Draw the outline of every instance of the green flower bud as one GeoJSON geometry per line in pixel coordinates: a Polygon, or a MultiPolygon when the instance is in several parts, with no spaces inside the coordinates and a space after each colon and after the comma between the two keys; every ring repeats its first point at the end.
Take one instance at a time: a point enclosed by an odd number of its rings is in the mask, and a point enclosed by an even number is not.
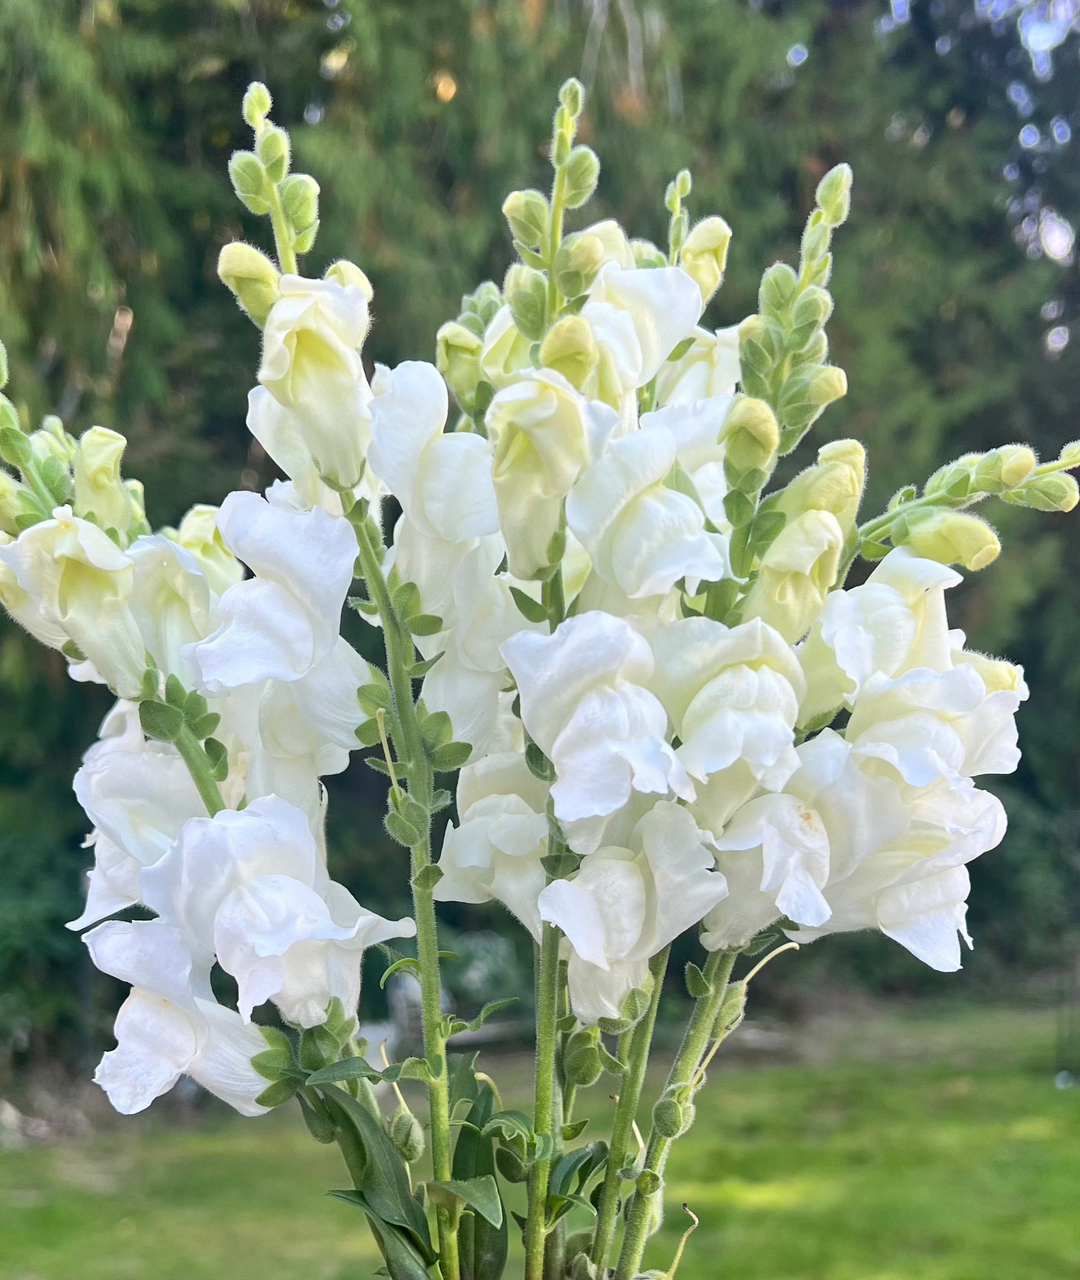
{"type": "Polygon", "coordinates": [[[219,278],[234,295],[242,308],[260,328],[264,326],[270,311],[278,297],[280,273],[272,261],[258,249],[239,241],[224,245],[220,253],[217,267],[219,278]]]}
{"type": "Polygon", "coordinates": [[[693,278],[701,290],[703,302],[707,303],[722,283],[732,231],[723,218],[714,216],[697,223],[689,233],[682,246],[680,264],[685,272],[693,278]]]}
{"type": "Polygon", "coordinates": [[[391,1118],[389,1134],[391,1142],[406,1163],[411,1164],[419,1160],[423,1153],[425,1145],[423,1130],[421,1124],[409,1109],[402,1104],[391,1118]]]}
{"type": "Polygon", "coordinates": [[[242,112],[245,122],[255,130],[272,108],[272,98],[265,85],[257,81],[251,83],[245,93],[242,105],[242,112]]]}
{"type": "Polygon", "coordinates": [[[543,337],[546,326],[547,280],[541,272],[519,263],[511,266],[507,274],[504,286],[504,292],[517,328],[526,339],[536,342],[543,337]]]}
{"type": "Polygon", "coordinates": [[[561,105],[575,121],[580,116],[583,109],[585,92],[581,82],[572,77],[562,84],[559,94],[559,100],[561,105]]]}
{"type": "Polygon", "coordinates": [[[665,1095],[660,1098],[654,1106],[652,1114],[653,1124],[656,1131],[660,1136],[671,1139],[676,1138],[685,1131],[685,1108],[677,1099],[670,1095],[665,1095]]]}
{"type": "Polygon", "coordinates": [[[229,173],[235,193],[244,205],[255,215],[265,215],[271,210],[268,198],[268,180],[266,171],[258,156],[251,152],[241,151],[234,153],[229,162],[229,173]]]}
{"type": "Polygon", "coordinates": [[[965,512],[938,511],[921,520],[910,524],[902,541],[920,556],[945,564],[959,563],[968,570],[976,571],[985,567],[996,559],[1001,549],[997,534],[989,524],[981,518],[965,512]]]}
{"type": "Polygon", "coordinates": [[[481,379],[480,359],[482,339],[457,321],[450,321],[443,325],[436,334],[436,364],[461,407],[467,412],[472,412],[477,384],[481,379]]]}
{"type": "Polygon", "coordinates": [[[501,291],[493,281],[483,281],[471,295],[465,295],[462,300],[462,311],[479,319],[483,331],[490,324],[503,302],[501,291]]]}
{"type": "Polygon", "coordinates": [[[724,420],[719,439],[726,445],[726,461],[739,472],[754,470],[768,471],[779,445],[779,429],[776,418],[771,408],[765,401],[744,396],[736,399],[724,420]]]}
{"type": "Polygon", "coordinates": [[[779,317],[785,312],[795,295],[798,284],[798,277],[792,268],[786,263],[778,262],[772,265],[764,272],[759,289],[759,308],[762,313],[779,317]]]}
{"type": "Polygon", "coordinates": [[[843,163],[834,167],[821,179],[816,192],[816,203],[823,212],[826,224],[830,227],[837,227],[847,220],[850,207],[850,194],[853,178],[852,168],[847,164],[843,163]]]}
{"type": "Polygon", "coordinates": [[[554,325],[545,337],[540,349],[540,362],[542,366],[553,369],[561,374],[580,391],[599,362],[599,351],[591,326],[582,316],[565,316],[554,325]]]}
{"type": "Polygon", "coordinates": [[[649,241],[642,239],[635,239],[630,241],[630,246],[633,254],[635,265],[640,268],[653,268],[664,267],[668,265],[666,257],[656,245],[649,241]]]}
{"type": "Polygon", "coordinates": [[[596,190],[600,169],[600,162],[595,152],[587,145],[578,145],[571,150],[563,167],[565,186],[564,202],[567,208],[574,209],[582,206],[590,199],[596,190]]]}
{"type": "Polygon", "coordinates": [[[113,528],[122,533],[126,533],[132,517],[132,502],[130,494],[123,484],[120,473],[122,457],[128,441],[120,433],[95,425],[80,437],[74,472],[75,493],[73,507],[74,515],[86,517],[92,514],[103,529],[113,528]]]}
{"type": "Polygon", "coordinates": [[[559,249],[552,268],[557,289],[565,298],[575,298],[586,292],[593,282],[605,258],[605,248],[599,236],[583,231],[566,237],[559,249]]]}
{"type": "Polygon", "coordinates": [[[283,180],[280,190],[284,210],[295,232],[300,233],[308,230],[318,221],[320,188],[318,182],[308,174],[292,174],[283,180]]]}
{"type": "Polygon", "coordinates": [[[681,199],[685,199],[691,194],[692,188],[692,176],[689,170],[683,169],[676,175],[675,182],[675,187],[678,195],[681,199]]]}
{"type": "Polygon", "coordinates": [[[974,481],[976,489],[983,492],[996,493],[1015,488],[1029,477],[1037,465],[1037,457],[1028,446],[1010,445],[994,450],[984,456],[975,470],[974,481]]]}
{"type": "Polygon", "coordinates": [[[809,219],[801,240],[801,255],[804,262],[813,263],[820,261],[828,251],[830,240],[830,229],[822,214],[818,210],[809,219]]]}
{"type": "Polygon", "coordinates": [[[512,191],[503,203],[502,210],[514,238],[529,248],[537,248],[547,239],[550,223],[550,210],[547,199],[537,190],[512,191]]]}
{"type": "Polygon", "coordinates": [[[334,262],[324,273],[324,278],[345,287],[358,287],[370,303],[373,297],[373,288],[367,276],[360,268],[350,261],[345,259],[341,259],[334,262]]]}
{"type": "Polygon", "coordinates": [[[733,1031],[743,1021],[747,997],[747,987],[745,982],[736,982],[731,985],[726,993],[712,1031],[712,1039],[719,1039],[733,1031]]]}
{"type": "Polygon", "coordinates": [[[17,537],[20,531],[18,518],[26,512],[21,496],[27,492],[23,486],[5,471],[0,470],[0,532],[12,537],[17,537]]]}
{"type": "Polygon", "coordinates": [[[804,365],[796,370],[785,382],[780,392],[778,408],[778,416],[785,427],[800,429],[807,427],[817,418],[828,404],[845,395],[847,390],[846,376],[843,370],[835,366],[804,365]]]}
{"type": "Polygon", "coordinates": [[[924,495],[928,496],[960,501],[969,496],[973,489],[975,473],[983,459],[984,455],[973,453],[964,456],[940,468],[927,479],[923,489],[924,495]]]}
{"type": "Polygon", "coordinates": [[[131,504],[131,518],[130,527],[135,536],[141,533],[150,533],[150,528],[146,519],[145,498],[145,489],[142,481],[133,478],[122,481],[128,493],[131,504]]]}
{"type": "Polygon", "coordinates": [[[1059,472],[1036,477],[1014,492],[1021,498],[1022,504],[1038,510],[1049,512],[1067,512],[1073,510],[1080,499],[1080,490],[1074,477],[1066,472],[1059,472]]]}
{"type": "Polygon", "coordinates": [[[864,448],[858,441],[847,439],[828,443],[819,450],[817,464],[798,475],[777,497],[777,508],[791,520],[809,510],[831,511],[846,534],[854,527],[865,480],[866,457],[864,448]]]}
{"type": "Polygon", "coordinates": [[[564,1070],[567,1082],[578,1087],[588,1087],[594,1084],[602,1072],[602,1064],[598,1048],[599,1030],[594,1027],[580,1029],[571,1035],[566,1046],[564,1061],[564,1070]]]}
{"type": "Polygon", "coordinates": [[[282,183],[289,170],[291,156],[289,136],[282,128],[271,125],[263,131],[256,145],[257,158],[264,164],[268,180],[274,184],[282,183]]]}

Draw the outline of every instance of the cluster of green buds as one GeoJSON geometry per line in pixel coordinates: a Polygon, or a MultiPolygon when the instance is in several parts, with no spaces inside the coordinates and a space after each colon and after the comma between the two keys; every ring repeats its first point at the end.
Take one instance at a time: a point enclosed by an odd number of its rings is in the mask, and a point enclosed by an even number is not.
{"type": "Polygon", "coordinates": [[[491,281],[485,281],[471,294],[463,296],[461,310],[457,318],[442,325],[436,336],[436,364],[465,415],[480,423],[494,393],[494,387],[483,378],[481,363],[484,334],[503,302],[503,298],[498,286],[491,281]]]}
{"type": "MultiPolygon", "coordinates": [[[[18,472],[18,477],[0,469],[0,533],[16,538],[20,532],[50,517],[57,506],[70,505],[74,514],[102,528],[117,545],[126,548],[136,537],[151,532],[146,521],[143,488],[139,481],[122,479],[121,464],[127,441],[120,433],[96,425],[76,440],[68,434],[59,418],[48,414],[37,431],[26,433],[14,404],[0,393],[0,458],[18,472]]],[[[6,385],[8,370],[6,352],[0,343],[0,388],[6,385]]]]}
{"type": "Polygon", "coordinates": [[[890,546],[906,545],[922,556],[976,571],[995,561],[1001,548],[997,533],[986,520],[966,509],[993,496],[1008,504],[1048,512],[1069,512],[1080,502],[1080,487],[1069,471],[1080,466],[1080,441],[1065,445],[1056,461],[1040,464],[1034,452],[1026,445],[1008,445],[983,453],[970,453],[940,468],[928,478],[920,495],[914,486],[907,486],[893,496],[884,514],[860,528],[858,551],[865,559],[876,560],[886,555],[890,546]]]}
{"type": "MultiPolygon", "coordinates": [[[[682,203],[692,191],[692,175],[684,168],[669,185],[665,194],[665,206],[670,214],[668,263],[680,266],[699,285],[704,305],[708,303],[722,284],[732,232],[728,222],[716,215],[708,216],[690,228],[688,212],[682,203]]],[[[639,261],[639,265],[665,265],[662,255],[657,263],[639,261]]]]}
{"type": "MultiPolygon", "coordinates": [[[[296,274],[296,257],[311,250],[319,227],[319,183],[308,174],[290,172],[291,145],[288,133],[268,119],[273,99],[264,85],[255,81],[248,89],[243,100],[243,116],[255,135],[254,150],[234,152],[228,168],[236,195],[251,213],[270,217],[281,271],[296,274]]],[[[261,326],[277,296],[278,270],[268,257],[250,246],[236,242],[225,247],[219,261],[219,275],[254,321],[261,326]]]]}
{"type": "Polygon", "coordinates": [[[846,393],[846,377],[840,368],[826,363],[829,348],[824,328],[834,306],[827,288],[832,266],[831,235],[848,217],[852,176],[850,167],[843,163],[828,172],[817,186],[815,209],[808,221],[802,238],[799,274],[786,263],[776,263],[763,274],[759,295],[759,313],[746,319],[739,332],[743,391],[765,401],[774,409],[780,429],[779,454],[790,454],[827,406],[846,393]]]}

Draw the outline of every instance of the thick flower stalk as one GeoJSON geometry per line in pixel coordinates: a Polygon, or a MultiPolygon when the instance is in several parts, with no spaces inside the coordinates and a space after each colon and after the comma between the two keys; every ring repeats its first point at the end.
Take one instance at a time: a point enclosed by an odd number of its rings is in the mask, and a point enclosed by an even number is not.
{"type": "Polygon", "coordinates": [[[970,864],[1004,837],[1004,810],[975,780],[1017,767],[1016,713],[1028,693],[1020,668],[971,650],[947,619],[946,592],[999,554],[997,533],[972,507],[990,498],[1050,513],[1076,506],[1080,443],[1045,464],[1021,444],[959,458],[860,523],[867,457],[858,440],[831,440],[783,487],[772,476],[847,384],[827,355],[832,237],[850,213],[851,171],[842,164],[821,179],[796,268],[779,262],[764,272],[757,315],[715,330],[702,317],[722,282],[732,229],[716,214],[690,225],[688,172],[667,187],[667,245],[631,238],[612,220],[565,225],[596,189],[600,161],[577,137],[584,91],[569,80],[553,121],[551,192],[514,191],[503,207],[517,255],[502,284],[484,281],[436,335],[435,359],[369,369],[362,352],[376,298],[362,269],[340,260],[312,279],[300,269],[318,231],[318,183],[291,170],[289,135],[271,121],[267,89],[251,85],[242,108],[255,142],[229,165],[238,198],[270,222],[277,261],[250,244],[226,245],[218,272],[263,336],[246,425],[288,479],[190,511],[177,527],[152,531],[139,482],[122,477],[124,437],[96,426],[74,441],[54,417],[32,432],[5,397],[0,403],[0,600],[18,624],[66,657],[73,679],[107,684],[117,699],[74,780],[95,852],[80,929],[96,966],[131,985],[95,1078],[121,1113],[139,1112],[186,1074],[247,1116],[295,1101],[315,1139],[338,1144],[354,1188],[334,1193],[367,1217],[392,1280],[499,1280],[508,1255],[505,1183],[525,1185],[524,1280],[636,1280],[662,1212],[665,1165],[722,1042],[740,1023],[754,969],[733,977],[748,955],[781,953],[837,932],[873,928],[941,972],[960,968],[970,864]],[[444,1010],[436,903],[499,903],[533,938],[537,960],[534,1111],[505,1110],[488,1075],[450,1051],[465,1022],[444,1010]],[[322,783],[360,750],[387,782],[386,833],[399,845],[414,915],[388,921],[332,876],[322,783]],[[378,1066],[357,1037],[362,953],[374,944],[420,981],[423,1055],[378,1066]],[[696,929],[704,952],[684,973],[693,1009],[639,1152],[633,1143],[672,942],[696,929]],[[585,1092],[606,1074],[617,1101],[610,1139],[579,1144],[585,1092]],[[371,1084],[407,1077],[427,1087],[427,1115],[382,1114],[371,1084]],[[386,661],[369,665],[341,635],[345,607],[380,631],[386,661]],[[235,1001],[215,995],[215,969],[231,979],[235,1001]],[[847,586],[858,558],[874,567],[847,586]]]}

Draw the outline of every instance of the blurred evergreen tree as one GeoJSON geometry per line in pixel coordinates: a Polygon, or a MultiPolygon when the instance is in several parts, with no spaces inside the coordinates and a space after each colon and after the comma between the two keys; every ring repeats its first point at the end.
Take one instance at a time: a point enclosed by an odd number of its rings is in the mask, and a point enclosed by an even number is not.
{"type": "MultiPolygon", "coordinates": [[[[968,0],[938,0],[895,23],[880,0],[672,0],[649,8],[633,0],[7,0],[0,8],[0,331],[12,355],[12,389],[28,422],[57,411],[76,432],[96,421],[122,429],[131,439],[128,471],[146,479],[151,521],[173,521],[192,501],[266,483],[273,473],[243,428],[245,400],[257,359],[257,334],[214,277],[221,243],[264,235],[233,198],[225,170],[230,151],[247,143],[237,104],[248,81],[263,78],[276,97],[275,117],[292,130],[299,164],[323,184],[323,225],[308,271],[346,254],[368,270],[376,289],[376,321],[368,349],[374,359],[432,358],[434,331],[482,277],[500,279],[512,254],[499,209],[506,190],[546,182],[542,150],[558,83],[578,73],[591,89],[584,131],[605,162],[591,218],[614,213],[640,235],[663,236],[663,185],[684,164],[694,171],[693,214],[723,213],[735,230],[728,280],[712,308],[712,323],[732,323],[754,308],[760,270],[777,256],[792,258],[817,177],[841,158],[857,173],[853,216],[837,244],[835,358],[848,370],[852,393],[825,418],[829,434],[858,433],[872,449],[871,505],[953,453],[1025,437],[1048,453],[1075,434],[1076,346],[1044,356],[1046,325],[1075,311],[1075,275],[1040,251],[1043,210],[1080,216],[1077,170],[1045,121],[1037,148],[1018,146],[1016,31],[967,21],[968,0]]],[[[0,1044],[30,1025],[54,1038],[87,1007],[78,986],[79,943],[59,930],[79,893],[81,822],[68,781],[105,705],[9,625],[0,629],[0,1044]]],[[[1070,657],[1080,586],[1066,570],[1080,537],[1075,521],[1026,521],[1019,512],[1000,563],[964,587],[961,613],[974,641],[1026,660],[1038,692],[1021,720],[1029,761],[1021,780],[1042,817],[1025,819],[1013,854],[976,888],[976,914],[990,915],[1021,888],[1028,901],[1062,899],[1072,884],[1043,810],[1072,804],[1080,753],[1080,674],[1070,657]]],[[[333,782],[333,840],[340,873],[373,902],[405,894],[373,808],[375,781],[356,768],[333,782]]],[[[1078,79],[1070,68],[1039,89],[1046,119],[1069,119],[1078,79]]],[[[1043,963],[1046,952],[1013,938],[1010,963],[1043,963]]],[[[1036,906],[1017,929],[1038,931],[1036,906]]]]}

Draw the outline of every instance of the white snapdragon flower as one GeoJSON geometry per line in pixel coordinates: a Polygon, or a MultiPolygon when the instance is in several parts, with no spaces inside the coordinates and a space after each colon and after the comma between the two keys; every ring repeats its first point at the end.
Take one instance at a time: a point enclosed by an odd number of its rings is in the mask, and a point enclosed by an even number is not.
{"type": "Polygon", "coordinates": [[[651,381],[676,346],[693,332],[704,306],[699,288],[691,277],[677,267],[625,269],[613,260],[601,267],[580,315],[590,324],[600,352],[600,363],[596,374],[598,393],[610,403],[617,406],[622,398],[651,381]]]}
{"type": "Polygon", "coordinates": [[[685,770],[666,739],[667,713],[649,688],[655,664],[648,643],[625,621],[597,611],[568,618],[550,636],[524,631],[505,641],[500,650],[518,685],[524,727],[554,765],[558,777],[551,790],[556,816],[566,822],[610,814],[626,803],[633,790],[664,796],[671,792],[690,800],[694,793],[685,770]]]}
{"type": "Polygon", "coordinates": [[[758,619],[730,628],[709,619],[691,617],[650,632],[657,670],[651,686],[664,704],[681,742],[677,754],[690,776],[709,784],[699,791],[697,811],[713,830],[722,827],[733,811],[759,787],[778,792],[798,766],[793,725],[805,683],[793,650],[776,631],[758,619]]]}
{"type": "Polygon", "coordinates": [[[792,794],[772,794],[753,799],[739,809],[722,835],[714,843],[718,851],[717,864],[727,879],[732,892],[707,915],[702,943],[711,950],[741,945],[782,916],[809,926],[822,925],[832,911],[821,891],[829,876],[830,841],[820,816],[792,794]]]}
{"type": "Polygon", "coordinates": [[[251,1065],[250,1059],[267,1047],[256,1027],[245,1023],[237,1012],[217,1004],[210,989],[208,961],[195,960],[180,931],[160,920],[130,923],[106,922],[83,936],[97,968],[133,986],[119,1012],[114,1026],[117,1048],[106,1053],[93,1076],[120,1114],[137,1114],[186,1074],[247,1117],[263,1114],[268,1110],[254,1101],[268,1086],[251,1065]]]}
{"type": "Polygon", "coordinates": [[[600,1017],[620,1018],[622,1004],[631,991],[647,985],[649,959],[701,919],[729,892],[726,880],[716,872],[712,854],[706,846],[710,834],[699,830],[688,810],[672,802],[660,801],[640,820],[631,838],[631,847],[606,846],[586,856],[574,878],[554,880],[539,895],[539,917],[562,928],[570,947],[568,973],[571,1004],[579,1020],[594,1024],[600,1017]]]}
{"type": "Polygon", "coordinates": [[[286,273],[279,281],[279,298],[271,309],[264,328],[262,360],[258,374],[260,384],[287,413],[276,413],[263,397],[255,395],[249,403],[249,425],[269,454],[302,487],[307,487],[313,475],[322,475],[341,487],[353,487],[361,480],[370,433],[370,392],[359,351],[369,327],[368,296],[358,283],[342,284],[332,280],[310,280],[286,273]]]}
{"type": "Polygon", "coordinates": [[[196,504],[186,513],[177,529],[167,528],[161,532],[194,556],[203,570],[211,590],[219,596],[245,578],[244,568],[224,544],[217,523],[219,508],[208,504],[196,504]]]}
{"type": "Polygon", "coordinates": [[[457,793],[458,826],[448,825],[439,864],[443,876],[434,889],[435,900],[479,903],[497,899],[515,915],[538,942],[540,937],[540,921],[537,900],[548,878],[540,862],[547,851],[548,825],[546,810],[548,787],[531,773],[522,755],[514,752],[490,754],[460,770],[457,793]]]}
{"type": "Polygon", "coordinates": [[[692,485],[706,515],[722,533],[730,534],[730,527],[724,507],[724,499],[728,490],[724,469],[724,445],[720,441],[720,431],[734,399],[728,394],[687,403],[680,402],[641,416],[642,431],[663,430],[675,438],[677,461],[692,485]]]}
{"type": "Polygon", "coordinates": [[[711,332],[700,328],[693,329],[691,346],[677,361],[664,363],[657,376],[656,401],[658,406],[691,405],[698,401],[716,397],[732,398],[741,376],[739,345],[739,329],[737,325],[711,332]]]}
{"type": "Polygon", "coordinates": [[[190,820],[165,858],[142,875],[145,904],[182,930],[202,952],[216,953],[220,965],[238,981],[238,1009],[246,1022],[254,1007],[272,998],[287,1019],[304,1027],[323,1023],[329,1003],[336,996],[348,1012],[356,1008],[363,948],[392,937],[413,936],[416,924],[407,918],[393,923],[365,910],[344,887],[329,879],[305,813],[275,796],[254,800],[244,811],[223,810],[213,817],[190,820]]]}
{"type": "Polygon", "coordinates": [[[40,642],[58,649],[70,640],[119,697],[138,697],[146,664],[145,647],[130,606],[133,581],[133,560],[97,526],[73,515],[70,506],[58,506],[51,517],[24,530],[15,541],[0,542],[0,599],[12,617],[40,642]]]}
{"type": "Polygon", "coordinates": [[[234,492],[224,501],[217,521],[227,547],[252,570],[255,576],[228,589],[219,600],[221,624],[215,632],[186,651],[199,675],[202,692],[213,695],[227,689],[271,679],[290,681],[300,678],[331,653],[338,638],[341,612],[352,577],[357,551],[354,530],[346,520],[332,517],[323,510],[299,511],[267,501],[253,492],[234,492]]]}
{"type": "Polygon", "coordinates": [[[676,461],[677,445],[672,433],[657,426],[613,440],[603,455],[580,478],[566,499],[567,525],[590,554],[596,574],[620,588],[632,599],[666,594],[679,579],[687,578],[693,591],[700,580],[717,581],[728,572],[725,540],[718,534],[705,532],[705,514],[693,499],[664,485],[676,461]]]}
{"type": "Polygon", "coordinates": [[[843,530],[836,516],[829,510],[811,509],[803,512],[787,523],[761,556],[758,577],[745,597],[742,616],[761,618],[793,644],[803,637],[822,611],[830,589],[835,583],[845,539],[843,530]]]}
{"type": "Polygon", "coordinates": [[[188,819],[205,813],[205,808],[183,760],[171,744],[146,741],[141,730],[137,704],[119,702],[102,724],[100,740],[88,750],[74,780],[75,795],[94,825],[95,866],[90,873],[86,910],[67,927],[78,930],[140,900],[139,878],[142,868],[154,865],[167,852],[188,819]]]}
{"type": "Polygon", "coordinates": [[[862,586],[830,593],[820,616],[800,649],[800,660],[807,677],[807,694],[799,713],[802,724],[854,700],[866,679],[877,673],[892,677],[921,666],[940,673],[952,665],[950,649],[954,648],[946,617],[944,591],[963,580],[956,571],[940,563],[919,557],[906,547],[899,547],[885,557],[862,586]]]}
{"type": "Polygon", "coordinates": [[[192,682],[182,655],[183,650],[208,636],[217,626],[217,595],[212,591],[205,571],[194,554],[178,543],[160,534],[138,538],[128,550],[134,570],[130,606],[147,652],[151,655],[159,671],[180,676],[187,685],[192,682]]]}
{"type": "Polygon", "coordinates": [[[563,499],[592,463],[600,456],[618,421],[615,412],[606,405],[585,399],[563,376],[552,370],[542,370],[525,376],[495,395],[484,419],[494,447],[493,476],[501,528],[507,549],[511,574],[528,579],[549,563],[549,545],[560,527],[563,499]]]}
{"type": "Polygon", "coordinates": [[[509,305],[504,305],[498,310],[485,331],[480,357],[480,366],[484,379],[499,390],[515,382],[524,370],[531,370],[534,364],[532,356],[532,343],[517,329],[509,305]]]}
{"type": "Polygon", "coordinates": [[[425,536],[457,543],[498,532],[499,525],[492,476],[492,446],[480,435],[470,432],[444,432],[449,405],[446,386],[435,366],[422,362],[406,362],[380,375],[379,393],[372,402],[372,446],[369,453],[369,466],[400,502],[405,515],[425,536]]]}

